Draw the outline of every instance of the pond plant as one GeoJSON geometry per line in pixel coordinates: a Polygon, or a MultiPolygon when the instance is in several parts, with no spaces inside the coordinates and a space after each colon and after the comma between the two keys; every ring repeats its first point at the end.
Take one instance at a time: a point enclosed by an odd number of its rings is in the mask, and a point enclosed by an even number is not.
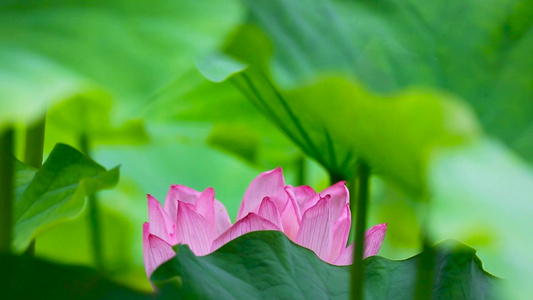
{"type": "Polygon", "coordinates": [[[0,2],[0,292],[1,299],[407,299],[530,299],[533,264],[533,221],[533,0],[437,1],[258,0],[48,1],[11,0],[0,2]]]}

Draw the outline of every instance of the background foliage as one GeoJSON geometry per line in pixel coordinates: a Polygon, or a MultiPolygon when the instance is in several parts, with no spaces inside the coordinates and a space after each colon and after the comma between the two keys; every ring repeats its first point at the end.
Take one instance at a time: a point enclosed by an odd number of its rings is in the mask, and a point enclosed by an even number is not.
{"type": "MultiPolygon", "coordinates": [[[[141,248],[141,223],[147,220],[146,193],[163,200],[170,184],[183,184],[199,190],[212,186],[233,217],[246,187],[257,173],[281,165],[292,185],[304,182],[320,190],[332,180],[351,179],[358,158],[368,160],[373,169],[369,224],[387,222],[389,227],[381,255],[391,259],[404,259],[419,252],[420,228],[427,229],[434,243],[451,237],[477,249],[486,270],[507,280],[512,299],[526,295],[532,261],[533,238],[528,231],[533,213],[533,121],[533,0],[456,1],[313,1],[158,1],[147,3],[124,1],[54,1],[5,1],[0,4],[0,128],[15,124],[17,158],[23,159],[25,126],[47,114],[45,144],[47,162],[37,174],[46,172],[59,154],[67,168],[89,167],[74,179],[73,195],[58,197],[76,205],[60,207],[67,217],[79,217],[54,227],[17,225],[15,248],[21,252],[37,232],[36,256],[59,262],[94,267],[87,210],[82,210],[88,177],[98,174],[109,177],[99,186],[112,187],[118,180],[115,167],[120,164],[120,181],[115,189],[98,193],[106,276],[123,284],[147,291],[152,290],[143,271],[141,248]],[[81,136],[89,139],[92,160],[85,160],[79,152],[58,142],[81,149],[81,136]],[[305,177],[298,174],[303,161],[305,177]]],[[[35,171],[18,163],[18,204],[34,199],[51,202],[39,185],[35,171]]]]}

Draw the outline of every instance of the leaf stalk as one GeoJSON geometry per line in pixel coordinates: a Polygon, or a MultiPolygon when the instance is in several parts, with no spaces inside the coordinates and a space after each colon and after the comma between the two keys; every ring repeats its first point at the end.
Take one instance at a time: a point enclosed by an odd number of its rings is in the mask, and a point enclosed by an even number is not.
{"type": "MultiPolygon", "coordinates": [[[[24,159],[24,163],[37,169],[39,169],[42,165],[44,147],[46,115],[34,123],[29,125],[26,130],[25,145],[24,159]]],[[[33,240],[26,251],[30,256],[34,256],[35,252],[35,240],[33,240]]]]}
{"type": "MultiPolygon", "coordinates": [[[[350,201],[352,211],[356,202],[356,208],[355,241],[351,274],[351,299],[356,300],[363,299],[364,285],[364,276],[365,272],[363,260],[364,250],[367,209],[369,194],[369,186],[370,168],[364,161],[360,161],[357,172],[358,174],[358,191],[356,201],[350,201]]],[[[352,192],[352,197],[353,199],[355,193],[352,192]]]]}
{"type": "MultiPolygon", "coordinates": [[[[103,251],[101,235],[101,229],[99,220],[100,216],[100,211],[98,206],[96,194],[92,193],[94,194],[89,195],[87,205],[89,226],[90,224],[92,250],[96,268],[99,270],[103,270],[104,265],[103,256],[103,251]]],[[[80,136],[80,150],[90,159],[90,148],[89,139],[86,133],[82,133],[80,136]]]]}
{"type": "Polygon", "coordinates": [[[14,133],[12,128],[8,127],[3,129],[0,133],[0,253],[9,253],[11,250],[11,246],[13,235],[13,213],[14,191],[14,160],[13,149],[14,145],[13,138],[14,133]]]}

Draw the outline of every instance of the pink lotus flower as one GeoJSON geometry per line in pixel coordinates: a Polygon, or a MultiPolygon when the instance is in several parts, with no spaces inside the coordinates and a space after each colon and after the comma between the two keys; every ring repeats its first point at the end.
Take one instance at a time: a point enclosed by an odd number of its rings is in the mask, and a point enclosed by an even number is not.
{"type": "MultiPolygon", "coordinates": [[[[175,255],[171,245],[187,244],[194,253],[199,256],[211,253],[230,241],[249,232],[263,230],[276,230],[284,232],[292,241],[315,252],[318,257],[327,262],[336,265],[349,265],[352,261],[353,243],[346,248],[351,222],[351,215],[349,207],[349,193],[344,181],[337,183],[317,194],[310,186],[293,187],[285,184],[281,167],[271,171],[263,173],[253,180],[244,195],[238,214],[236,223],[232,225],[224,205],[214,198],[214,190],[209,188],[201,192],[179,185],[171,186],[163,208],[156,199],[148,195],[149,222],[143,224],[143,251],[146,271],[148,278],[158,266],[175,255]]],[[[386,224],[379,224],[366,231],[365,257],[377,254],[382,243],[386,229],[386,224]]]]}

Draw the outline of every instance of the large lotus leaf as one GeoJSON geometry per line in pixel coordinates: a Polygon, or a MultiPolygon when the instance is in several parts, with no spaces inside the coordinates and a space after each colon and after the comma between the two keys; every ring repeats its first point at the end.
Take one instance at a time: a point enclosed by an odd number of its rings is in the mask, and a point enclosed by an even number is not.
{"type": "Polygon", "coordinates": [[[35,236],[58,222],[77,216],[85,206],[87,196],[99,190],[111,188],[117,184],[119,175],[118,167],[108,171],[70,146],[58,144],[53,150],[41,168],[37,172],[17,162],[15,189],[14,216],[14,235],[13,248],[17,251],[23,251],[35,236]]]}
{"type": "MultiPolygon", "coordinates": [[[[151,138],[160,139],[166,136],[167,142],[177,141],[181,143],[209,145],[236,155],[255,166],[265,169],[271,169],[280,165],[287,166],[294,163],[295,158],[300,152],[289,139],[285,136],[248,101],[242,97],[241,93],[235,85],[228,81],[221,83],[212,83],[198,72],[194,70],[177,79],[158,94],[139,111],[146,122],[151,138]]],[[[205,59],[201,64],[208,69],[204,74],[226,77],[232,74],[238,64],[230,60],[226,61],[220,53],[205,59]]]]}
{"type": "MultiPolygon", "coordinates": [[[[475,119],[468,108],[452,95],[425,89],[413,89],[391,95],[383,95],[372,93],[351,80],[343,77],[324,77],[292,90],[284,90],[274,85],[266,74],[254,67],[250,67],[244,71],[230,77],[236,86],[241,87],[244,94],[291,139],[307,153],[327,169],[334,181],[349,178],[354,174],[356,160],[363,158],[371,165],[375,172],[392,180],[417,196],[426,192],[426,162],[431,151],[438,147],[453,146],[474,138],[479,134],[475,119]]],[[[245,27],[244,34],[235,40],[242,48],[233,45],[229,49],[244,49],[245,38],[248,31],[245,27]]]]}
{"type": "Polygon", "coordinates": [[[429,227],[433,237],[438,240],[451,237],[466,241],[478,250],[487,270],[505,279],[511,296],[505,299],[529,299],[533,291],[530,282],[533,265],[533,238],[530,231],[533,226],[531,218],[533,214],[533,171],[524,161],[517,157],[498,141],[484,140],[455,149],[440,152],[431,159],[428,177],[430,186],[433,193],[429,227]]]}
{"type": "Polygon", "coordinates": [[[532,143],[533,95],[533,0],[449,1],[398,0],[380,1],[335,1],[313,0],[306,1],[262,0],[245,1],[248,7],[250,23],[259,27],[271,40],[274,50],[271,72],[275,82],[282,87],[295,87],[321,73],[339,73],[352,76],[374,91],[389,93],[411,87],[431,87],[453,93],[472,105],[488,133],[501,139],[529,160],[533,161],[532,143]]]}
{"type": "Polygon", "coordinates": [[[163,0],[145,2],[121,0],[105,1],[69,1],[55,0],[43,2],[22,0],[24,1],[5,1],[0,4],[0,66],[0,91],[0,118],[3,122],[25,121],[42,113],[45,108],[53,103],[96,88],[105,90],[112,98],[127,101],[117,111],[125,113],[126,108],[134,112],[140,101],[145,101],[157,90],[163,87],[176,77],[194,67],[194,57],[215,48],[240,19],[240,8],[235,1],[185,1],[163,0]]]}
{"type": "MultiPolygon", "coordinates": [[[[163,122],[171,123],[174,128],[173,132],[165,130],[170,138],[178,132],[191,132],[190,128],[203,126],[207,130],[198,130],[194,136],[189,134],[185,137],[179,137],[180,142],[191,143],[207,143],[212,146],[243,158],[245,161],[263,169],[274,168],[280,165],[288,166],[295,163],[296,157],[300,156],[300,152],[295,148],[293,143],[282,134],[248,101],[243,98],[239,86],[227,81],[217,84],[212,82],[221,82],[233,74],[247,68],[245,64],[218,51],[214,51],[196,60],[196,64],[199,71],[193,70],[177,78],[163,89],[159,90],[139,111],[148,122],[156,121],[160,130],[163,122]]],[[[262,53],[270,56],[270,44],[260,32],[250,30],[247,37],[254,38],[254,42],[259,43],[254,49],[255,54],[262,53]]],[[[250,46],[249,39],[246,48],[250,46]]]]}
{"type": "Polygon", "coordinates": [[[346,170],[349,155],[354,155],[367,161],[377,173],[402,184],[404,188],[416,192],[425,191],[425,173],[428,156],[434,148],[456,145],[473,138],[477,135],[477,127],[468,109],[464,108],[455,98],[449,95],[426,90],[411,90],[392,96],[381,96],[370,93],[350,81],[340,78],[328,78],[317,83],[283,94],[292,110],[299,113],[298,117],[306,122],[306,131],[315,133],[314,141],[319,141],[321,135],[323,143],[318,148],[328,155],[333,169],[346,172],[351,170],[346,170]],[[336,147],[349,150],[345,157],[335,157],[341,151],[334,151],[336,147]]]}
{"type": "Polygon", "coordinates": [[[148,142],[148,135],[142,120],[131,118],[120,125],[113,120],[112,113],[113,100],[103,92],[93,92],[76,96],[56,105],[47,112],[46,119],[46,134],[44,151],[48,152],[59,142],[71,145],[79,145],[81,136],[85,135],[92,146],[99,144],[140,144],[148,142]]]}
{"type": "MultiPolygon", "coordinates": [[[[204,67],[199,70],[208,78],[215,76],[229,79],[253,104],[306,153],[326,168],[334,181],[350,178],[355,170],[355,163],[361,158],[368,161],[376,173],[386,176],[419,197],[426,191],[425,173],[428,154],[437,147],[452,146],[476,137],[478,130],[475,118],[468,108],[451,94],[428,88],[413,88],[394,93],[385,94],[372,92],[346,75],[340,76],[317,76],[312,80],[301,81],[297,88],[285,88],[272,79],[265,65],[269,58],[269,42],[256,27],[248,25],[239,28],[226,43],[224,50],[228,55],[240,59],[248,64],[247,69],[235,68],[232,64],[218,62],[216,66],[226,66],[224,70],[204,67]]],[[[229,61],[233,59],[219,56],[218,60],[229,61]]]]}
{"type": "MultiPolygon", "coordinates": [[[[321,260],[310,250],[292,243],[283,233],[275,231],[251,232],[234,240],[213,253],[202,257],[195,256],[187,246],[179,245],[175,247],[177,255],[156,270],[151,278],[161,289],[161,298],[168,299],[180,297],[184,299],[261,299],[266,298],[315,299],[347,299],[349,295],[349,285],[350,267],[333,266],[321,260]]],[[[436,246],[433,299],[492,299],[497,280],[484,271],[480,261],[475,254],[475,250],[457,242],[447,241],[436,246]]],[[[403,261],[394,261],[375,256],[366,259],[365,299],[391,299],[391,294],[396,299],[413,299],[418,265],[420,259],[419,255],[403,261]]]]}
{"type": "Polygon", "coordinates": [[[7,299],[151,299],[151,297],[133,290],[130,290],[107,279],[92,269],[86,267],[61,265],[25,256],[17,256],[0,254],[0,263],[2,266],[2,273],[0,276],[0,288],[2,292],[2,296],[7,299]]]}

